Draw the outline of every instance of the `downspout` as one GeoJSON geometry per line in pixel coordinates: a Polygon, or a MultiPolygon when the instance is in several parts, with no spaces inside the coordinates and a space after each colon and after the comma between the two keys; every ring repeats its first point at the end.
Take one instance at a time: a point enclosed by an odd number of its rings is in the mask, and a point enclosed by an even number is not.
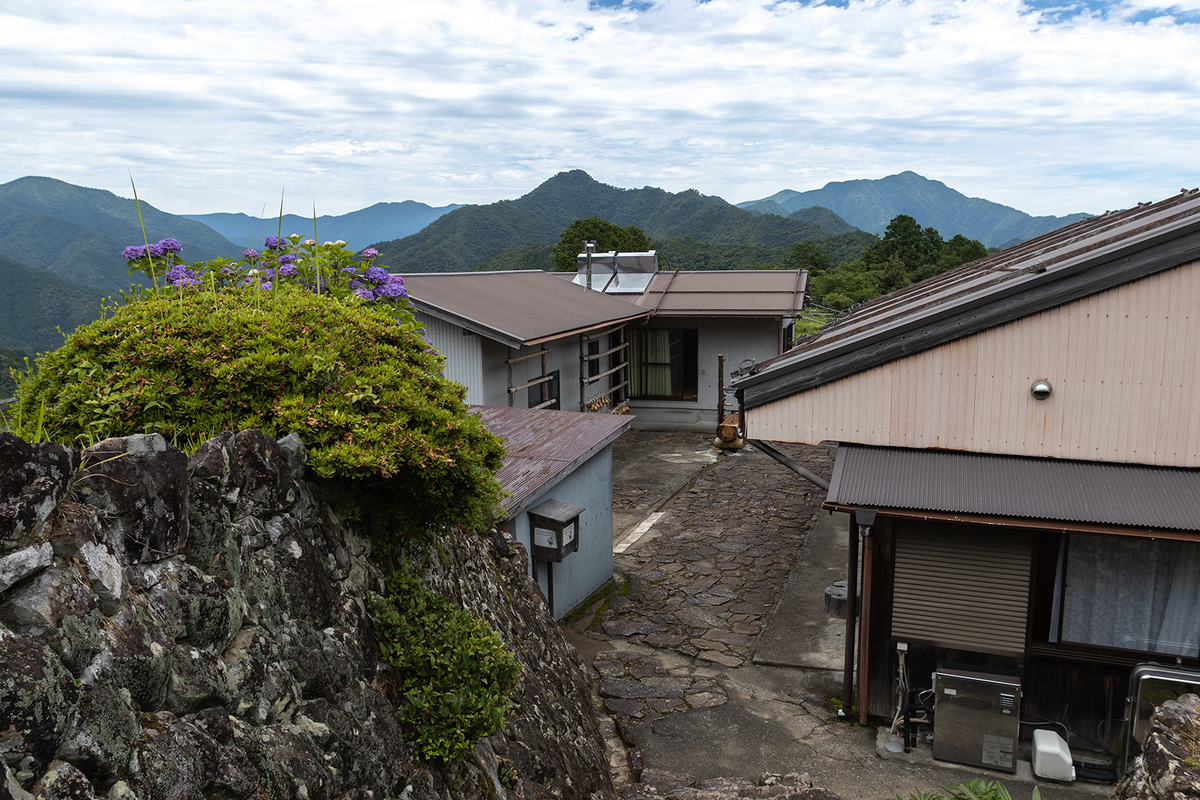
{"type": "Polygon", "coordinates": [[[871,528],[875,521],[876,511],[872,509],[857,509],[855,515],[863,541],[862,590],[862,602],[858,667],[859,689],[858,695],[859,725],[866,726],[868,722],[869,649],[871,588],[873,557],[873,540],[870,534],[871,528]]]}
{"type": "Polygon", "coordinates": [[[859,548],[858,527],[853,513],[849,516],[848,543],[847,586],[847,598],[843,676],[843,713],[848,720],[853,705],[855,658],[855,630],[858,611],[858,552],[859,548]]]}
{"type": "Polygon", "coordinates": [[[794,461],[768,444],[760,440],[744,439],[747,443],[751,444],[787,468],[806,480],[824,490],[828,491],[830,486],[829,482],[794,461]]]}

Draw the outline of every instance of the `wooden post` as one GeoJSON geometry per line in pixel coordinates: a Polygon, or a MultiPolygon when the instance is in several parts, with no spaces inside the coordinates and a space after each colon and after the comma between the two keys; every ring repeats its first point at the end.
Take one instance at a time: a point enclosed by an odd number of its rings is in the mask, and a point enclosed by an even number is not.
{"type": "Polygon", "coordinates": [[[719,426],[724,422],[725,416],[724,375],[725,370],[724,363],[725,358],[723,354],[718,354],[718,412],[717,425],[719,426]]]}
{"type": "Polygon", "coordinates": [[[872,586],[873,538],[868,530],[863,537],[863,556],[862,603],[858,667],[859,680],[858,704],[860,725],[866,726],[867,722],[869,666],[870,606],[872,594],[872,586]]]}

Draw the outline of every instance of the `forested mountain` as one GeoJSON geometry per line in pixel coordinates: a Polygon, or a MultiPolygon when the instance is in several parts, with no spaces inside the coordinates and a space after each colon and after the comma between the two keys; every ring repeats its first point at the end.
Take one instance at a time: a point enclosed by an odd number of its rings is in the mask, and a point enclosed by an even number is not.
{"type": "MultiPolygon", "coordinates": [[[[323,215],[316,218],[316,231],[318,240],[343,240],[356,249],[362,249],[372,242],[401,238],[417,232],[434,220],[448,212],[460,208],[460,204],[435,207],[409,200],[401,202],[380,203],[342,215],[323,215]]],[[[254,248],[260,249],[265,236],[274,236],[282,230],[283,235],[299,233],[309,239],[313,234],[313,219],[291,214],[282,215],[282,227],[278,216],[255,217],[240,213],[182,214],[186,218],[205,224],[239,247],[244,248],[252,241],[254,248]]]]}
{"type": "Polygon", "coordinates": [[[12,376],[11,369],[24,370],[24,360],[29,354],[13,349],[0,347],[0,400],[12,397],[15,392],[15,382],[12,376]]]}
{"type": "Polygon", "coordinates": [[[1047,216],[1035,217],[1007,206],[977,198],[970,198],[938,181],[928,179],[909,171],[876,180],[857,180],[829,183],[821,189],[802,192],[785,190],[760,200],[740,203],[739,207],[756,214],[793,214],[803,209],[819,206],[831,209],[844,220],[863,230],[882,235],[890,221],[898,215],[911,215],[921,226],[934,227],[946,238],[961,235],[978,240],[990,247],[1006,247],[1083,219],[1088,214],[1074,214],[1062,217],[1047,216]]]}
{"type": "MultiPolygon", "coordinates": [[[[478,268],[486,262],[491,267],[514,263],[515,255],[503,251],[556,243],[563,230],[576,219],[599,217],[620,226],[636,225],[657,242],[684,237],[698,242],[728,245],[762,245],[787,248],[798,242],[825,239],[833,235],[852,233],[854,228],[827,210],[808,212],[805,218],[793,219],[751,214],[715,197],[705,196],[693,190],[675,194],[651,187],[625,190],[602,184],[581,170],[560,173],[517,200],[463,207],[441,217],[416,234],[403,239],[376,244],[382,262],[401,272],[457,271],[478,268]]],[[[689,264],[673,264],[677,268],[696,268],[689,264]]]]}
{"type": "MultiPolygon", "coordinates": [[[[135,202],[103,190],[91,189],[44,177],[25,177],[0,186],[0,254],[36,270],[44,270],[76,283],[96,289],[98,295],[112,295],[129,288],[132,281],[121,253],[127,245],[142,243],[143,237],[135,202]]],[[[240,256],[241,250],[210,228],[200,223],[160,211],[143,201],[141,209],[150,242],[172,237],[184,245],[182,257],[190,261],[226,256],[240,256]]]]}
{"type": "Polygon", "coordinates": [[[101,292],[91,288],[78,285],[51,273],[33,269],[0,254],[0,284],[4,289],[0,294],[0,348],[10,348],[32,355],[56,349],[63,341],[63,336],[82,324],[92,321],[100,315],[101,292]]]}

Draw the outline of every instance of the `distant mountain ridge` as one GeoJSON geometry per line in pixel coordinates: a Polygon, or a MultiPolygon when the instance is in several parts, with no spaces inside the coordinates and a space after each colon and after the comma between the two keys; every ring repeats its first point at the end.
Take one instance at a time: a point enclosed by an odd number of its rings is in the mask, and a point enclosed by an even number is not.
{"type": "MultiPolygon", "coordinates": [[[[344,240],[355,250],[361,250],[371,243],[387,239],[402,238],[417,232],[442,215],[461,207],[461,203],[435,207],[408,199],[402,202],[383,202],[342,215],[323,215],[316,218],[316,233],[321,241],[344,240]]],[[[265,236],[275,236],[280,230],[280,218],[267,216],[261,218],[239,213],[211,213],[207,214],[186,214],[181,216],[208,226],[234,244],[242,248],[250,246],[260,250],[265,236]]],[[[282,235],[298,233],[309,239],[313,234],[313,219],[285,213],[282,218],[282,235]]]]}
{"type": "Polygon", "coordinates": [[[821,189],[806,191],[783,190],[767,198],[739,203],[739,207],[756,214],[775,214],[790,215],[802,209],[817,206],[828,208],[851,224],[880,236],[895,216],[905,214],[911,216],[922,226],[936,228],[946,240],[958,234],[979,240],[989,247],[1010,246],[1073,223],[1090,215],[1079,213],[1061,217],[1049,216],[1035,217],[1010,207],[982,199],[968,197],[938,181],[924,178],[911,170],[876,180],[856,180],[828,183],[821,189]]]}
{"type": "Polygon", "coordinates": [[[826,209],[807,213],[795,219],[756,215],[739,209],[720,198],[703,195],[693,189],[675,194],[656,188],[622,189],[598,182],[581,169],[559,173],[520,198],[486,205],[464,206],[435,220],[421,231],[403,239],[376,243],[382,260],[398,272],[458,271],[471,269],[502,252],[532,245],[552,245],[573,220],[596,216],[621,226],[636,225],[654,239],[685,237],[707,243],[783,246],[855,232],[855,228],[826,209]]]}
{"type": "Polygon", "coordinates": [[[53,350],[63,343],[63,335],[101,316],[101,294],[96,290],[73,283],[54,274],[31,268],[0,254],[0,285],[5,288],[0,294],[0,348],[9,348],[33,355],[53,350]]]}
{"type": "MultiPolygon", "coordinates": [[[[25,177],[0,185],[0,254],[36,270],[42,270],[93,289],[100,295],[116,295],[134,282],[120,253],[126,246],[144,241],[135,202],[104,190],[81,187],[51,178],[25,177]]],[[[152,243],[171,236],[184,245],[182,256],[189,261],[240,255],[240,250],[212,229],[200,223],[160,211],[144,201],[140,204],[148,238],[152,243]]]]}

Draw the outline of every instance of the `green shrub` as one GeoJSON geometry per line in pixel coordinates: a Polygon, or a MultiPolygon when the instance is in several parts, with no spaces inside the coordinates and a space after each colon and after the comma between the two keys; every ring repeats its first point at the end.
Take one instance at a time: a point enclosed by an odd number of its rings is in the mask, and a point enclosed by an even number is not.
{"type": "Polygon", "coordinates": [[[463,406],[464,389],[441,376],[442,360],[423,337],[408,305],[370,305],[353,297],[337,300],[286,284],[267,295],[253,288],[212,291],[181,287],[144,295],[70,335],[61,348],[41,358],[37,374],[22,377],[13,416],[40,420],[55,440],[86,444],[111,436],[155,431],[178,444],[197,443],[221,431],[258,428],[276,438],[296,431],[309,449],[309,466],[319,476],[379,480],[370,490],[386,499],[403,525],[411,530],[437,523],[478,524],[491,509],[499,494],[494,476],[503,456],[502,444],[463,406]]]}
{"type": "Polygon", "coordinates": [[[398,669],[403,698],[398,707],[402,721],[426,760],[443,761],[455,760],[472,748],[475,742],[500,730],[508,705],[507,696],[517,684],[521,669],[496,633],[481,620],[424,587],[416,578],[398,571],[388,579],[386,596],[373,603],[372,614],[383,660],[398,669]]]}

